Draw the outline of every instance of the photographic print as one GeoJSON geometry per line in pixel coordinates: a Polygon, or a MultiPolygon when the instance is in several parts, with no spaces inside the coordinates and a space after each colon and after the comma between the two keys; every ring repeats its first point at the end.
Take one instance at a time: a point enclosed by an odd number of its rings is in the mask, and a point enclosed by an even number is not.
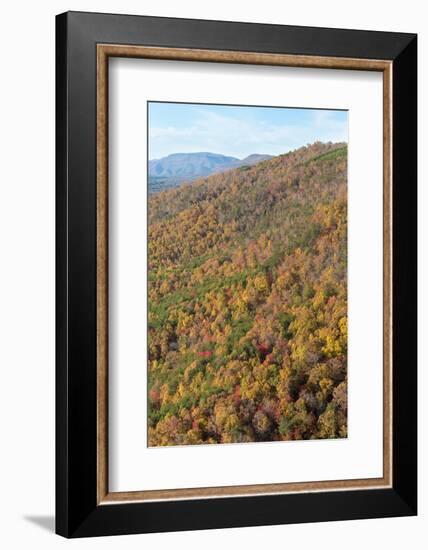
{"type": "Polygon", "coordinates": [[[149,447],[347,438],[347,178],[348,112],[342,110],[155,102],[148,102],[148,443],[149,447]]]}
{"type": "Polygon", "coordinates": [[[66,12],[56,17],[56,473],[56,533],[68,538],[411,516],[417,514],[417,228],[417,38],[416,34],[75,12],[66,12]]]}

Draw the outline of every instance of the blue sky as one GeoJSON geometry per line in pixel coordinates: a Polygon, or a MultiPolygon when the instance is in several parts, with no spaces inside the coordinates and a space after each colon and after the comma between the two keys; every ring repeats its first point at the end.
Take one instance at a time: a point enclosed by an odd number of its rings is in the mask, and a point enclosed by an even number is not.
{"type": "Polygon", "coordinates": [[[253,153],[277,155],[316,141],[348,141],[348,113],[344,111],[311,109],[256,107],[197,104],[163,103],[149,102],[149,159],[161,158],[172,153],[182,153],[206,151],[243,158],[253,153]]]}

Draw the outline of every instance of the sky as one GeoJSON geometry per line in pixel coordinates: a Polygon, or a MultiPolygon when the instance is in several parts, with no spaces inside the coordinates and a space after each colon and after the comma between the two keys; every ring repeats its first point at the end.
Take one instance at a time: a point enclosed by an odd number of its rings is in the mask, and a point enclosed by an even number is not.
{"type": "Polygon", "coordinates": [[[149,102],[148,108],[149,120],[149,160],[158,159],[173,153],[208,152],[243,158],[253,153],[277,155],[317,141],[343,142],[348,140],[348,111],[273,107],[258,107],[203,104],[149,102]]]}

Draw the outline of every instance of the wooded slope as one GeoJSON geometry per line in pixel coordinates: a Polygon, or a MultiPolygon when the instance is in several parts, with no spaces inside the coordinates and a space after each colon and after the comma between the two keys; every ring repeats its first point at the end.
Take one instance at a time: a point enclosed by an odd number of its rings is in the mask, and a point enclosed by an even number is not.
{"type": "Polygon", "coordinates": [[[149,197],[149,240],[148,245],[149,291],[149,446],[347,437],[347,144],[316,143],[310,146],[246,167],[211,176],[149,197]]]}

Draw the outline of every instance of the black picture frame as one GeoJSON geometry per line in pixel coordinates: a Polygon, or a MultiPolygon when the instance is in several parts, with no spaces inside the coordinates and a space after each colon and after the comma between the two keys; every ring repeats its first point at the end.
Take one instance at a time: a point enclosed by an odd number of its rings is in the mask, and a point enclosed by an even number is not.
{"type": "Polygon", "coordinates": [[[56,533],[66,537],[78,537],[296,523],[416,515],[417,509],[417,157],[417,35],[410,34],[119,15],[69,12],[56,17],[56,386],[56,533]],[[96,71],[96,47],[99,43],[274,53],[313,56],[328,56],[392,61],[393,94],[392,125],[393,224],[392,241],[393,306],[392,327],[393,480],[391,488],[311,492],[305,493],[145,502],[97,505],[97,457],[96,288],[96,174],[97,166],[96,71]]]}

